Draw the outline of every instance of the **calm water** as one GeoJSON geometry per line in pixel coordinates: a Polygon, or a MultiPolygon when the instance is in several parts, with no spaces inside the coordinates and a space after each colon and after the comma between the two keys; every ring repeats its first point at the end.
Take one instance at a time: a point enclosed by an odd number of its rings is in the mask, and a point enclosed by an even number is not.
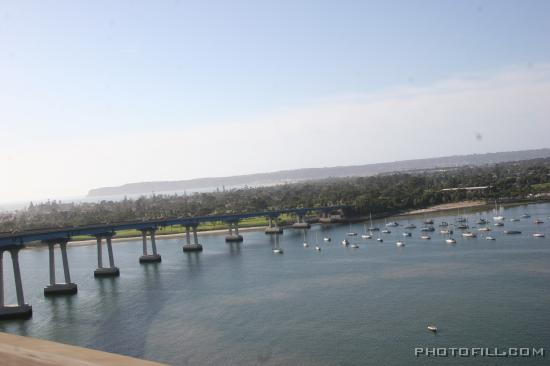
{"type": "MultiPolygon", "coordinates": [[[[205,235],[200,238],[206,250],[198,255],[182,253],[182,239],[160,239],[157,244],[163,260],[160,264],[138,265],[141,246],[139,240],[114,244],[115,262],[122,272],[117,279],[93,279],[96,260],[96,246],[68,246],[72,279],[80,286],[77,296],[45,299],[41,291],[48,281],[48,251],[43,249],[22,251],[21,262],[26,301],[33,305],[34,314],[32,320],[0,322],[0,330],[140,357],[178,365],[367,365],[464,364],[466,360],[458,358],[437,359],[414,358],[414,347],[434,346],[509,347],[543,347],[550,352],[550,204],[540,204],[508,208],[503,214],[508,218],[530,213],[532,218],[506,224],[490,233],[498,240],[464,239],[456,235],[457,245],[446,244],[437,227],[430,241],[419,240],[420,230],[416,229],[404,248],[397,248],[395,242],[402,237],[403,228],[391,228],[392,234],[381,234],[386,242],[365,241],[358,236],[350,241],[360,243],[360,249],[344,248],[339,244],[349,230],[348,225],[314,226],[307,234],[312,245],[318,232],[322,253],[302,246],[302,231],[288,229],[279,239],[284,255],[275,255],[270,251],[275,239],[260,232],[244,232],[245,242],[239,245],[225,244],[223,235],[205,235]],[[522,236],[503,236],[502,229],[522,229],[522,236]],[[425,330],[428,323],[435,323],[441,331],[435,336],[425,330]],[[546,232],[546,239],[536,239],[530,235],[535,231],[546,232]],[[546,221],[541,226],[531,223],[536,216],[546,221]],[[330,245],[321,241],[324,235],[334,238],[330,245]]],[[[549,355],[544,358],[521,359],[470,358],[466,361],[480,365],[544,364],[549,355]]],[[[8,302],[15,302],[10,260],[5,256],[5,282],[8,302]]],[[[453,217],[432,214],[437,223],[442,220],[453,221],[453,217]]],[[[475,224],[478,213],[470,212],[470,222],[475,224]]],[[[420,228],[422,217],[409,220],[420,228]]],[[[357,223],[353,229],[361,234],[363,227],[357,223]]],[[[59,254],[57,276],[62,278],[59,254]]]]}

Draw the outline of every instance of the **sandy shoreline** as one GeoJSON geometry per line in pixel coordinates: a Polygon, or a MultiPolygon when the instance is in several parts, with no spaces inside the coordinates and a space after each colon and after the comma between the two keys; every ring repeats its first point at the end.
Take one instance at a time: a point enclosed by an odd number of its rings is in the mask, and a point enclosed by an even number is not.
{"type": "Polygon", "coordinates": [[[475,207],[485,206],[488,204],[484,201],[463,201],[438,205],[437,205],[423,209],[409,211],[399,215],[400,216],[421,214],[428,213],[443,211],[452,210],[475,207]]]}

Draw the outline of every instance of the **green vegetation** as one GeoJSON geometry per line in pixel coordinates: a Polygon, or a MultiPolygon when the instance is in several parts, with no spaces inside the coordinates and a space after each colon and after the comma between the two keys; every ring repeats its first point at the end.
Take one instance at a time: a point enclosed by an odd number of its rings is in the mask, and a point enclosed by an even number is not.
{"type": "MultiPolygon", "coordinates": [[[[363,177],[335,178],[265,187],[235,189],[221,192],[196,193],[188,195],[157,195],[117,201],[103,201],[95,203],[73,203],[65,204],[55,201],[30,205],[27,209],[9,213],[0,214],[0,232],[14,232],[23,230],[103,224],[118,222],[228,213],[242,213],[285,208],[314,207],[343,204],[352,206],[347,215],[367,215],[370,211],[374,215],[388,214],[440,204],[468,200],[509,201],[541,199],[547,199],[550,185],[550,158],[483,166],[439,169],[363,177]],[[463,190],[441,191],[446,188],[474,187],[489,186],[488,190],[463,190]]],[[[241,221],[240,227],[265,225],[265,218],[255,218],[241,221]]],[[[222,223],[208,223],[200,226],[199,230],[225,229],[226,225],[222,223]]],[[[181,227],[170,227],[162,230],[167,233],[181,233],[181,227]]],[[[135,231],[120,231],[119,236],[135,236],[135,231]]],[[[281,219],[292,221],[288,216],[281,219]]]]}

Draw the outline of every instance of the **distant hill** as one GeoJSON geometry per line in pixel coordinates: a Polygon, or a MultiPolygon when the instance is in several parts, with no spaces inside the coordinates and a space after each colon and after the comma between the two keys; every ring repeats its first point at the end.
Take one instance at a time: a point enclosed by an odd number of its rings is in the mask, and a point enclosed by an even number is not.
{"type": "Polygon", "coordinates": [[[322,179],[332,177],[361,176],[367,176],[398,171],[406,171],[426,169],[445,168],[463,166],[474,166],[550,157],[550,148],[543,149],[454,156],[409,160],[393,162],[361,165],[318,168],[309,168],[235,176],[202,178],[176,181],[163,181],[132,183],[114,187],[108,187],[96,188],[89,191],[88,197],[131,195],[176,192],[203,190],[212,190],[223,187],[227,188],[247,186],[261,186],[310,180],[322,179]]]}

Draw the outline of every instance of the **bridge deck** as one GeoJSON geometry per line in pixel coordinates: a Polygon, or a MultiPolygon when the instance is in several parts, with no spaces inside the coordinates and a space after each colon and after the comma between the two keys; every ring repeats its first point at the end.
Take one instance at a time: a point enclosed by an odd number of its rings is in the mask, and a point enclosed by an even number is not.
{"type": "Polygon", "coordinates": [[[138,230],[147,229],[154,229],[174,225],[191,226],[206,222],[233,222],[254,217],[275,217],[285,213],[302,214],[313,211],[326,211],[342,209],[349,207],[344,205],[339,205],[335,206],[307,208],[299,208],[236,214],[227,214],[187,217],[170,218],[154,220],[139,221],[112,223],[101,225],[33,230],[23,232],[0,234],[0,248],[7,248],[11,246],[20,246],[27,242],[66,238],[68,239],[74,236],[81,235],[97,235],[116,232],[118,230],[134,229],[138,230]]]}

